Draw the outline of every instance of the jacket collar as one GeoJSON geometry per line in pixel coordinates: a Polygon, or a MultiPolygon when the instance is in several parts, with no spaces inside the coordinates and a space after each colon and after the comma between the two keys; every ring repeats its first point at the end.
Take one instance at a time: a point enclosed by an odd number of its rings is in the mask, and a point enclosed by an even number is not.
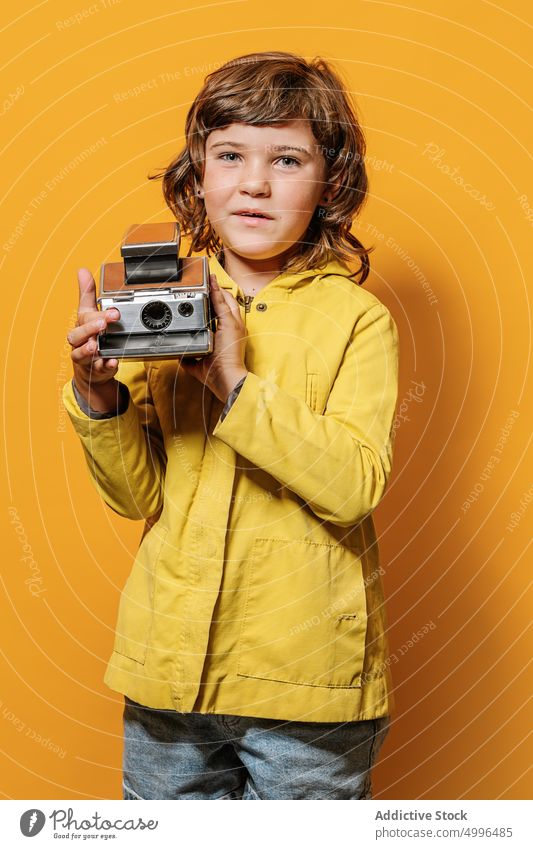
{"type": "MultiPolygon", "coordinates": [[[[340,261],[331,257],[325,267],[309,269],[299,272],[283,272],[268,283],[266,288],[281,288],[289,292],[305,284],[311,280],[330,275],[336,275],[346,277],[353,273],[352,269],[340,261]]],[[[238,293],[238,285],[227,273],[220,263],[216,254],[208,257],[210,272],[215,274],[220,287],[229,290],[236,298],[238,293]]]]}

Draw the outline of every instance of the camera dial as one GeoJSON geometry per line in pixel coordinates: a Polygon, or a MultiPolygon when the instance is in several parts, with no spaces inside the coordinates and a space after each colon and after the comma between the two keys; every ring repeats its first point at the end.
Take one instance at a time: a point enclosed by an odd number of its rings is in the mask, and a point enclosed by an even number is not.
{"type": "Polygon", "coordinates": [[[160,331],[165,329],[172,323],[172,312],[169,306],[165,303],[161,301],[152,301],[145,305],[141,310],[140,319],[143,325],[149,330],[160,331]]]}
{"type": "Polygon", "coordinates": [[[183,300],[178,306],[178,311],[181,315],[185,317],[189,317],[193,313],[194,309],[193,305],[189,302],[183,300]]]}

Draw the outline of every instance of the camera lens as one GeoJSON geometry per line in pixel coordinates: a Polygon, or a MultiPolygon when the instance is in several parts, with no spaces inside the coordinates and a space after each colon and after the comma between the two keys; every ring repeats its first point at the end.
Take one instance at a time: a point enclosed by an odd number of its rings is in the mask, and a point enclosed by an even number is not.
{"type": "Polygon", "coordinates": [[[145,327],[150,330],[164,330],[172,323],[172,313],[170,307],[165,303],[161,301],[152,301],[145,305],[141,311],[140,320],[145,327]]]}
{"type": "Polygon", "coordinates": [[[178,312],[183,316],[188,317],[193,313],[194,309],[192,304],[186,301],[182,301],[178,306],[178,312]]]}

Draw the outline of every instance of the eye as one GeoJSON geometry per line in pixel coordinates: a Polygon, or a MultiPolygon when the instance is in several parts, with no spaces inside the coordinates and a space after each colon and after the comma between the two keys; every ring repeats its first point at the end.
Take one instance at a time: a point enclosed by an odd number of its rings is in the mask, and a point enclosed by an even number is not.
{"type": "Polygon", "coordinates": [[[233,152],[227,152],[220,154],[218,158],[224,161],[230,162],[234,162],[237,160],[235,159],[227,159],[224,157],[236,157],[240,156],[237,153],[233,152]]]}
{"type": "Polygon", "coordinates": [[[300,161],[293,157],[287,156],[283,157],[278,161],[285,163],[284,168],[291,168],[295,166],[299,166],[301,164],[300,161]]]}

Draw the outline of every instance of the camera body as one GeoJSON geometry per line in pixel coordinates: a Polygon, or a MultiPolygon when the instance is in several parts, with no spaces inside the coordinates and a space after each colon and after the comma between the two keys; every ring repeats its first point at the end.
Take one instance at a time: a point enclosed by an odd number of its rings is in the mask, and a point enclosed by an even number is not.
{"type": "Polygon", "coordinates": [[[116,306],[120,313],[120,320],[111,323],[98,336],[98,357],[139,360],[156,360],[174,357],[203,357],[213,352],[216,320],[210,294],[208,257],[179,257],[180,235],[177,223],[154,223],[129,226],[120,248],[123,262],[103,264],[101,268],[99,296],[97,302],[102,311],[116,306]]]}

